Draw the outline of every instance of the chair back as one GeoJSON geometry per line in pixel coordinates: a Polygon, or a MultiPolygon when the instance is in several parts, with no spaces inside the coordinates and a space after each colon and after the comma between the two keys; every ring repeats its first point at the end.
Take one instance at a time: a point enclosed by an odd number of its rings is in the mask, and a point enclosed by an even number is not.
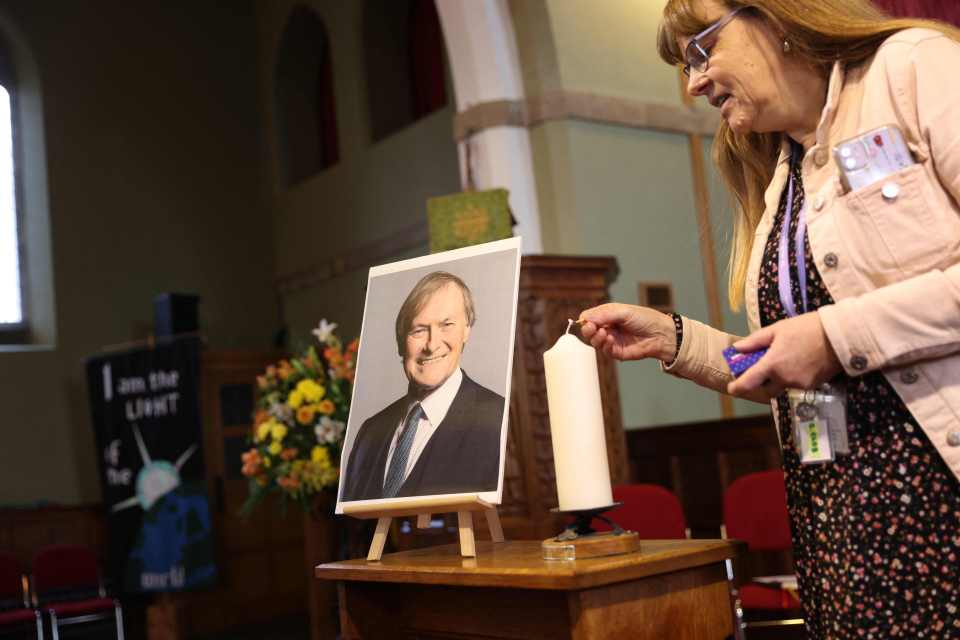
{"type": "Polygon", "coordinates": [[[0,610],[21,607],[25,606],[25,596],[23,588],[23,573],[19,560],[12,554],[5,552],[0,552],[0,610]]]}
{"type": "MultiPolygon", "coordinates": [[[[686,529],[687,525],[680,501],[672,492],[661,486],[653,484],[626,484],[613,487],[613,499],[624,504],[604,515],[623,528],[637,532],[641,539],[682,539],[687,537],[686,529]]],[[[593,527],[600,531],[608,531],[612,528],[602,521],[594,520],[593,527]]]]}
{"type": "Polygon", "coordinates": [[[100,588],[100,577],[97,559],[93,551],[87,547],[79,545],[50,545],[37,552],[32,564],[33,587],[36,597],[40,600],[55,598],[75,592],[98,592],[100,588]]]}
{"type": "Polygon", "coordinates": [[[773,470],[748,474],[737,479],[725,491],[723,501],[724,522],[726,529],[727,537],[745,541],[751,551],[773,551],[786,550],[792,548],[792,543],[786,497],[784,474],[782,470],[773,470]]]}

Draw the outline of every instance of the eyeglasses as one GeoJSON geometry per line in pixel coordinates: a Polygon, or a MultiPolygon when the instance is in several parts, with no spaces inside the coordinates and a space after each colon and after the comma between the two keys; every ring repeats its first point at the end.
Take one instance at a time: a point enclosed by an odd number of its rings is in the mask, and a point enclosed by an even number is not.
{"type": "Polygon", "coordinates": [[[702,73],[707,70],[709,61],[709,52],[700,44],[700,40],[713,33],[718,31],[728,24],[744,7],[738,7],[730,12],[707,28],[692,38],[688,43],[685,50],[685,55],[686,63],[682,69],[685,76],[689,77],[692,69],[702,73]]]}

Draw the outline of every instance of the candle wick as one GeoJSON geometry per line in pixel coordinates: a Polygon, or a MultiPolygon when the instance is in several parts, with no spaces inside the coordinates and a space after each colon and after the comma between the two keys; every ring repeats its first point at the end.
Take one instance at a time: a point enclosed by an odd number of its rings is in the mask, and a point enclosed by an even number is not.
{"type": "Polygon", "coordinates": [[[574,320],[568,318],[568,325],[566,329],[566,334],[569,334],[571,328],[574,323],[574,320]]]}

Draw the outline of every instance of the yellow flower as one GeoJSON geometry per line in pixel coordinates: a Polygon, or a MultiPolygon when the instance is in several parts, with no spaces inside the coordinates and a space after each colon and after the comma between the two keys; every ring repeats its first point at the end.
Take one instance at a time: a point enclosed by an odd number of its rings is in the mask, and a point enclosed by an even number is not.
{"type": "Polygon", "coordinates": [[[315,416],[315,410],[314,405],[305,405],[307,406],[302,406],[297,410],[296,417],[298,422],[303,425],[311,425],[315,416]]]}
{"type": "Polygon", "coordinates": [[[326,415],[330,415],[335,411],[335,406],[330,399],[325,399],[316,405],[316,409],[317,411],[326,415]]]}
{"type": "Polygon", "coordinates": [[[317,402],[322,398],[325,393],[325,388],[314,380],[310,379],[304,379],[299,382],[294,390],[301,393],[307,402],[317,402]]]}
{"type": "Polygon", "coordinates": [[[274,422],[271,427],[270,434],[274,441],[277,442],[281,441],[287,435],[288,431],[286,426],[278,422],[274,422]]]}
{"type": "Polygon", "coordinates": [[[256,434],[256,441],[261,442],[266,439],[270,432],[273,425],[278,424],[272,420],[267,421],[262,423],[257,427],[256,434]]]}
{"type": "Polygon", "coordinates": [[[262,462],[263,467],[266,468],[270,468],[272,464],[271,458],[267,457],[265,457],[262,462]]]}
{"type": "Polygon", "coordinates": [[[304,396],[303,392],[298,389],[294,389],[294,390],[290,392],[287,402],[290,407],[294,409],[298,408],[302,405],[304,400],[304,396]]]}
{"type": "Polygon", "coordinates": [[[311,450],[311,458],[312,462],[317,463],[323,469],[330,467],[330,458],[328,449],[326,447],[316,446],[311,450]]]}
{"type": "MultiPolygon", "coordinates": [[[[269,453],[273,455],[278,455],[282,450],[282,445],[279,441],[275,441],[270,444],[268,448],[269,453]]],[[[268,464],[264,466],[269,466],[268,464]]]]}

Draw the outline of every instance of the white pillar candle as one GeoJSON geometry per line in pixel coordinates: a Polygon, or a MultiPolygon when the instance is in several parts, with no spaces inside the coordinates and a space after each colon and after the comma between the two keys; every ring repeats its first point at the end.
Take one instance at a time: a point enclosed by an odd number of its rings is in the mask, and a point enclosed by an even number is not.
{"type": "Polygon", "coordinates": [[[596,354],[593,348],[584,344],[573,335],[566,333],[544,355],[544,367],[560,511],[583,510],[610,505],[613,501],[608,464],[596,354]]]}

